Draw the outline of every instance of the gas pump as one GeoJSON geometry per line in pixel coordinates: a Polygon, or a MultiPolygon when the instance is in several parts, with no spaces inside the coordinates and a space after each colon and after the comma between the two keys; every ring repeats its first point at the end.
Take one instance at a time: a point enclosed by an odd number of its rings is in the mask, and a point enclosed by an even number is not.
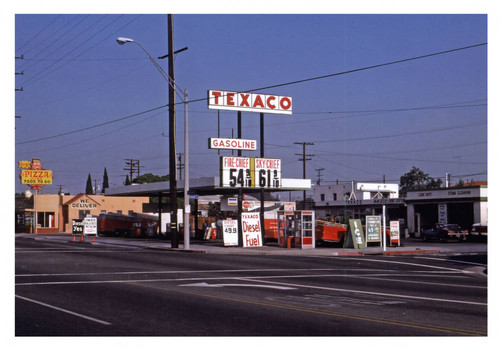
{"type": "Polygon", "coordinates": [[[277,217],[278,221],[278,245],[281,247],[288,247],[286,248],[298,247],[302,249],[308,249],[315,248],[315,215],[314,211],[278,211],[277,217]]]}

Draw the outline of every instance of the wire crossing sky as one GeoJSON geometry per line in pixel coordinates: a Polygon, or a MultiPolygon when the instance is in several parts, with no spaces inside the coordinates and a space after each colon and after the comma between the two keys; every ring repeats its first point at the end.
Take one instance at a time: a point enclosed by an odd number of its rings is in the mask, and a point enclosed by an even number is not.
{"type": "MultiPolygon", "coordinates": [[[[207,90],[259,91],[293,97],[293,115],[265,115],[265,157],[283,158],[283,177],[302,178],[302,164],[294,154],[301,150],[295,143],[310,142],[307,152],[316,155],[307,164],[307,175],[314,183],[318,168],[325,168],[321,182],[350,181],[381,181],[383,177],[396,182],[415,165],[437,179],[450,172],[454,181],[487,180],[487,16],[478,14],[430,15],[356,15],[312,14],[256,15],[239,14],[207,15],[174,14],[174,49],[189,48],[175,56],[175,84],[189,92],[190,177],[219,176],[219,154],[207,147],[208,137],[231,137],[236,128],[236,112],[209,110],[206,105],[207,90]]],[[[106,167],[112,186],[122,186],[125,179],[124,159],[141,159],[141,173],[168,174],[168,105],[168,85],[138,45],[116,45],[116,36],[128,37],[140,42],[155,58],[167,54],[166,14],[76,14],[16,14],[15,21],[16,90],[15,97],[15,161],[41,158],[43,167],[54,172],[53,184],[42,191],[56,193],[61,185],[64,192],[75,194],[84,191],[88,174],[100,181],[106,167]]],[[[243,139],[259,139],[259,118],[257,113],[243,113],[243,139]]],[[[183,152],[183,103],[179,98],[176,105],[177,121],[177,153],[183,152]]],[[[16,180],[16,193],[27,189],[16,180]]],[[[168,60],[157,60],[166,71],[168,60]]],[[[251,152],[244,152],[243,156],[256,156],[251,152]]],[[[232,155],[227,150],[220,155],[232,155]]]]}

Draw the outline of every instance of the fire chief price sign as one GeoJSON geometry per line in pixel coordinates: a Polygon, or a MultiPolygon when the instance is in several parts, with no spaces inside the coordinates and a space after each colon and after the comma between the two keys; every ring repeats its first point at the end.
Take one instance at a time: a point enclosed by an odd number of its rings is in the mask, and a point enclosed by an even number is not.
{"type": "Polygon", "coordinates": [[[241,213],[242,227],[243,247],[258,247],[262,246],[261,235],[261,231],[260,214],[257,212],[253,213],[241,213]]]}
{"type": "Polygon", "coordinates": [[[238,221],[236,220],[231,220],[227,219],[229,220],[223,220],[222,223],[223,234],[224,246],[238,246],[238,221]]]}
{"type": "Polygon", "coordinates": [[[220,175],[222,187],[243,188],[248,188],[252,187],[251,164],[251,158],[243,157],[221,157],[221,175],[220,175]]]}

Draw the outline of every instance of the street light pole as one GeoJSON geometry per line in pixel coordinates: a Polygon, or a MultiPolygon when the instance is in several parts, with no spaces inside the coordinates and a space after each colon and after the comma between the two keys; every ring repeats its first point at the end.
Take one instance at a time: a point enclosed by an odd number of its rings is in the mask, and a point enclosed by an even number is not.
{"type": "MultiPolygon", "coordinates": [[[[171,216],[172,244],[172,248],[178,248],[177,223],[177,185],[175,156],[176,152],[175,148],[176,144],[175,139],[175,93],[179,94],[175,89],[177,88],[183,96],[184,104],[185,130],[184,139],[185,153],[185,168],[184,191],[185,204],[184,209],[184,249],[189,249],[189,234],[190,230],[189,215],[190,210],[188,193],[189,189],[189,167],[188,136],[188,94],[186,88],[183,93],[175,83],[172,65],[171,69],[169,63],[169,74],[167,74],[143,46],[139,43],[129,38],[118,37],[116,41],[121,45],[130,42],[136,43],[144,51],[160,73],[167,81],[169,85],[169,140],[170,194],[171,216]],[[174,96],[170,99],[172,91],[174,96]]],[[[169,53],[168,58],[173,57],[173,48],[169,47],[169,53]]],[[[171,23],[169,16],[169,27],[171,23]]],[[[185,50],[186,48],[178,51],[185,50]]]]}
{"type": "Polygon", "coordinates": [[[189,142],[188,135],[188,92],[187,87],[184,91],[184,149],[185,163],[184,170],[185,168],[184,181],[184,249],[190,249],[190,215],[189,194],[188,196],[189,188],[189,151],[188,146],[189,142]]]}

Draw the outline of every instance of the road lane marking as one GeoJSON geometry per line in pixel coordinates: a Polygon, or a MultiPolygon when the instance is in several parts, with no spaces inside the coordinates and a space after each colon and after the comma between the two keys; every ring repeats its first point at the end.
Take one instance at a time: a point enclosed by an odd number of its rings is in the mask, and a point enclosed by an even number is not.
{"type": "MultiPolygon", "coordinates": [[[[286,275],[281,276],[257,276],[235,277],[212,277],[186,278],[164,279],[139,279],[133,280],[129,279],[123,280],[94,280],[72,281],[56,281],[34,282],[16,283],[15,286],[55,285],[90,284],[123,283],[130,283],[128,284],[139,283],[168,282],[191,281],[226,280],[235,280],[255,282],[257,279],[259,282],[277,285],[302,288],[309,288],[340,292],[375,295],[408,299],[422,300],[439,302],[456,303],[474,305],[487,306],[487,303],[473,302],[417,296],[383,293],[350,289],[336,288],[315,286],[311,285],[295,284],[273,281],[266,281],[263,279],[274,278],[289,278],[292,276],[286,275]]],[[[342,277],[346,276],[345,274],[331,275],[333,274],[319,275],[312,275],[302,275],[303,278],[312,277],[342,277]]],[[[366,276],[373,276],[371,274],[366,276]]]]}
{"type": "Polygon", "coordinates": [[[17,295],[15,295],[15,297],[23,300],[37,304],[43,306],[56,310],[72,315],[78,317],[91,321],[99,323],[105,325],[112,325],[111,323],[98,319],[91,317],[65,309],[58,307],[45,303],[28,298],[17,295]]]}
{"type": "Polygon", "coordinates": [[[173,292],[215,299],[249,304],[281,309],[296,311],[340,318],[345,318],[353,320],[372,322],[412,328],[415,329],[421,329],[434,332],[441,332],[472,336],[485,336],[488,334],[478,331],[449,328],[442,326],[428,325],[415,323],[405,322],[394,320],[378,318],[374,318],[360,315],[354,315],[343,313],[306,308],[298,306],[272,303],[246,299],[229,297],[220,295],[216,295],[191,291],[184,289],[168,289],[146,284],[134,283],[136,286],[155,289],[167,292],[173,292]]]}
{"type": "Polygon", "coordinates": [[[357,258],[355,257],[351,259],[354,259],[368,261],[378,262],[383,263],[388,263],[405,265],[416,266],[424,268],[428,268],[444,270],[453,271],[463,272],[465,271],[459,269],[453,268],[444,267],[428,265],[426,264],[421,264],[405,262],[389,260],[372,259],[368,258],[357,258]]]}
{"type": "MultiPolygon", "coordinates": [[[[347,275],[346,277],[365,279],[376,280],[387,281],[396,282],[407,283],[424,284],[440,286],[454,287],[469,288],[486,289],[489,287],[481,286],[465,285],[457,284],[435,283],[431,282],[417,281],[405,280],[395,279],[376,277],[369,276],[347,275]]],[[[389,276],[394,276],[392,275],[386,275],[389,276]]],[[[398,276],[400,275],[395,275],[398,276]]]]}
{"type": "MultiPolygon", "coordinates": [[[[293,287],[318,289],[322,290],[331,291],[351,293],[360,294],[364,294],[380,296],[391,297],[406,299],[422,300],[439,302],[452,303],[457,303],[461,304],[474,305],[487,306],[487,303],[473,302],[457,300],[437,298],[417,296],[405,295],[386,293],[348,289],[337,288],[307,285],[278,282],[271,281],[259,280],[260,282],[281,285],[293,287]]],[[[246,281],[250,281],[259,277],[244,277],[239,280],[246,281]]]]}
{"type": "Polygon", "coordinates": [[[211,288],[228,287],[246,287],[267,288],[285,290],[294,290],[297,288],[285,286],[264,285],[254,284],[209,284],[205,282],[201,282],[203,283],[197,283],[180,285],[178,286],[185,287],[207,287],[211,288]]]}
{"type": "Polygon", "coordinates": [[[250,272],[260,272],[305,271],[340,271],[345,272],[346,270],[353,271],[382,271],[387,272],[387,270],[382,269],[360,268],[356,269],[336,268],[304,268],[300,269],[276,268],[270,269],[232,269],[200,270],[160,270],[138,271],[110,272],[97,272],[75,273],[55,273],[33,274],[16,274],[15,277],[28,277],[51,276],[85,276],[108,275],[123,275],[146,274],[180,274],[203,273],[213,273],[250,272]]]}
{"type": "Polygon", "coordinates": [[[449,259],[445,259],[426,257],[416,257],[414,258],[422,259],[437,260],[442,262],[446,262],[457,263],[474,265],[487,267],[487,264],[472,262],[457,260],[449,259]]]}

